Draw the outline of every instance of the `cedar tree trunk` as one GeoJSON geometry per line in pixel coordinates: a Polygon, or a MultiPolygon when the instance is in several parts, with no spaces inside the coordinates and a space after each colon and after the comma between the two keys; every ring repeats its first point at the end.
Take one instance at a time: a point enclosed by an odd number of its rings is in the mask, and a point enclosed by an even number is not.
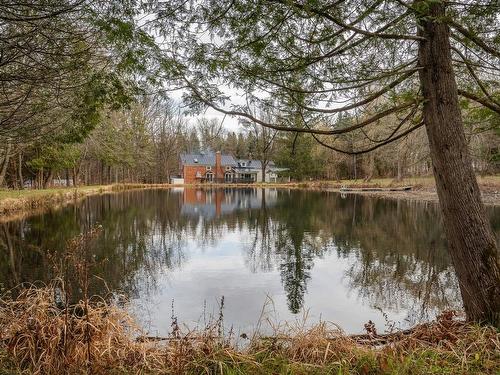
{"type": "Polygon", "coordinates": [[[436,2],[429,5],[428,14],[420,18],[418,34],[427,39],[419,43],[419,62],[423,69],[419,73],[422,92],[424,99],[423,116],[429,141],[432,163],[448,244],[448,248],[457,276],[465,310],[468,320],[500,326],[500,271],[497,244],[484,208],[465,137],[458,97],[456,81],[452,65],[450,45],[449,41],[450,33],[449,27],[439,19],[445,15],[445,8],[443,2],[436,2]]]}

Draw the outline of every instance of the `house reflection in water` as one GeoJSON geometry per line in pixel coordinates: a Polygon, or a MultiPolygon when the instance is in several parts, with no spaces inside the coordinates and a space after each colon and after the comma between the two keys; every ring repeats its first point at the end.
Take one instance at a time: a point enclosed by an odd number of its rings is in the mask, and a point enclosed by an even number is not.
{"type": "Polygon", "coordinates": [[[278,194],[276,189],[256,189],[252,188],[244,189],[218,188],[211,189],[201,188],[185,188],[183,192],[183,201],[181,211],[181,215],[196,217],[202,217],[205,219],[213,219],[225,215],[233,213],[237,211],[259,209],[266,207],[273,207],[276,203],[278,194]]]}

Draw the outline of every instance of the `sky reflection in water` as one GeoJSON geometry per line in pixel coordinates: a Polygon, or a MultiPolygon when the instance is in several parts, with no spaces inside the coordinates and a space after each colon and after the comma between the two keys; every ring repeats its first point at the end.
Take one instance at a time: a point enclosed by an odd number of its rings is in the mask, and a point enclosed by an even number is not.
{"type": "MultiPolygon", "coordinates": [[[[233,325],[237,332],[250,332],[255,325],[267,300],[266,315],[276,320],[301,320],[306,311],[311,323],[322,319],[336,322],[349,332],[361,332],[364,323],[371,318],[382,331],[385,321],[382,311],[402,327],[430,318],[438,311],[449,308],[459,308],[461,303],[457,285],[446,251],[437,206],[430,203],[392,201],[360,196],[342,196],[337,193],[266,189],[174,189],[137,191],[88,198],[79,204],[19,221],[3,224],[0,233],[0,283],[9,288],[19,281],[48,280],[52,277],[47,258],[47,250],[62,251],[67,239],[96,224],[103,225],[103,232],[91,250],[98,262],[92,272],[105,279],[111,291],[123,290],[130,298],[131,309],[152,334],[166,334],[170,329],[173,300],[174,312],[180,322],[192,326],[197,322],[202,323],[211,313],[217,315],[219,297],[225,296],[224,320],[227,327],[233,325]]],[[[500,209],[488,209],[496,235],[500,233],[500,209]]],[[[105,294],[103,283],[96,278],[91,285],[93,293],[105,294]]]]}

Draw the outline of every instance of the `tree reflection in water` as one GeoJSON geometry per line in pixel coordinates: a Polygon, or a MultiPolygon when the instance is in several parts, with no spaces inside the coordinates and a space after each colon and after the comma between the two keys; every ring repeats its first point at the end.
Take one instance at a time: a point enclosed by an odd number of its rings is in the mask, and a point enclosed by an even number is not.
{"type": "MultiPolygon", "coordinates": [[[[292,190],[256,189],[186,189],[135,191],[88,198],[78,204],[27,219],[0,224],[0,283],[7,289],[23,281],[48,280],[53,276],[48,255],[50,251],[61,253],[67,240],[97,224],[102,224],[103,230],[95,248],[91,249],[96,261],[91,291],[102,295],[106,290],[101,277],[110,290],[120,290],[132,297],[139,297],[140,292],[156,290],[158,278],[189,263],[190,242],[202,250],[215,246],[228,234],[238,234],[242,253],[247,269],[256,274],[278,272],[287,298],[289,311],[296,314],[303,308],[315,262],[326,258],[347,264],[343,272],[342,284],[363,303],[385,310],[408,312],[407,319],[413,322],[426,319],[437,311],[460,305],[460,297],[452,268],[447,255],[437,207],[430,203],[393,201],[354,195],[343,197],[336,193],[292,190]]],[[[489,208],[491,221],[496,233],[500,234],[500,210],[489,208]]],[[[323,285],[327,289],[333,285],[323,285]]]]}

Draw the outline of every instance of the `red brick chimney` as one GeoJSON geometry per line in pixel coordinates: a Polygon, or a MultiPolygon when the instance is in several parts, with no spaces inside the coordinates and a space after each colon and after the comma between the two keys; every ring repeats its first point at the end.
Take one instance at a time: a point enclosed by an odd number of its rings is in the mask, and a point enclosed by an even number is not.
{"type": "Polygon", "coordinates": [[[220,182],[222,179],[222,173],[221,156],[221,152],[217,150],[216,155],[215,176],[215,182],[220,182]]]}

